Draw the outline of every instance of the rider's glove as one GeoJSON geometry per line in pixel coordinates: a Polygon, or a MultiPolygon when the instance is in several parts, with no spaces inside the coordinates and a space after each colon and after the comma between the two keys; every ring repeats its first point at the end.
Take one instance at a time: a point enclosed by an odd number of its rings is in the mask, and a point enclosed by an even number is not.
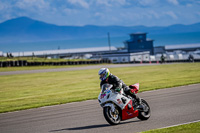
{"type": "Polygon", "coordinates": [[[122,89],[118,87],[114,90],[117,92],[120,92],[121,90],[122,89]]]}

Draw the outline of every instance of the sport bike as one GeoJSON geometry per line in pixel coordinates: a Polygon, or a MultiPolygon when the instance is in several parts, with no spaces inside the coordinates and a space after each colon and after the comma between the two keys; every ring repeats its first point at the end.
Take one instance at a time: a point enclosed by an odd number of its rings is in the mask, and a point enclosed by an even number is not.
{"type": "MultiPolygon", "coordinates": [[[[98,97],[98,100],[100,104],[103,109],[103,113],[105,118],[108,123],[112,125],[116,125],[120,123],[120,121],[126,120],[129,119],[136,117],[140,119],[141,120],[146,120],[150,118],[150,107],[147,102],[143,99],[141,99],[141,103],[139,106],[136,100],[130,96],[125,94],[123,89],[119,92],[114,91],[116,90],[110,89],[114,86],[110,84],[105,84],[103,85],[102,86],[101,91],[98,97]]],[[[139,83],[129,86],[133,91],[135,94],[138,93],[139,89],[139,83]]]]}

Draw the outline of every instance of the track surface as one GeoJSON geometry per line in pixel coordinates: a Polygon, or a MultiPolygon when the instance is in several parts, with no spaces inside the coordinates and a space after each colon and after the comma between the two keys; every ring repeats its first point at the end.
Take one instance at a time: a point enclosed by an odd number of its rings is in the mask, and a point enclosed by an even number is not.
{"type": "Polygon", "coordinates": [[[32,70],[28,70],[16,71],[0,72],[0,76],[3,75],[9,75],[24,74],[37,73],[52,72],[68,71],[84,70],[91,69],[99,69],[103,67],[111,68],[122,67],[131,67],[138,66],[157,65],[161,65],[159,64],[112,64],[110,65],[95,65],[79,67],[63,68],[48,69],[32,70]]]}
{"type": "Polygon", "coordinates": [[[121,124],[114,126],[110,126],[106,121],[103,116],[102,109],[99,105],[97,100],[92,100],[81,102],[52,106],[40,108],[21,111],[17,112],[13,112],[0,114],[0,132],[3,133],[68,133],[109,133],[113,132],[118,133],[131,133],[144,131],[152,129],[164,127],[173,125],[183,123],[200,120],[200,84],[195,84],[197,85],[193,85],[171,88],[163,89],[149,92],[139,93],[138,95],[146,100],[150,104],[151,110],[151,116],[149,120],[145,121],[141,121],[136,118],[121,122],[121,124]]]}

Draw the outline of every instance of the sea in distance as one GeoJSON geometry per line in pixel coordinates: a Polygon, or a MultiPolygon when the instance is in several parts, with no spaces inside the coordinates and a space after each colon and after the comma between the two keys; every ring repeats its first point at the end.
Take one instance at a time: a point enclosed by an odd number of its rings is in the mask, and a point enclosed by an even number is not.
{"type": "MultiPolygon", "coordinates": [[[[80,48],[97,47],[102,47],[109,46],[108,43],[108,37],[103,37],[105,38],[94,38],[82,39],[64,40],[52,41],[34,42],[14,43],[0,44],[0,49],[3,53],[12,52],[16,52],[35,51],[51,50],[66,49],[76,49],[80,48]]],[[[184,33],[164,34],[154,34],[148,33],[146,38],[154,40],[154,47],[157,46],[173,45],[184,44],[193,44],[200,43],[200,32],[193,32],[189,33],[184,33]]],[[[128,35],[116,37],[112,37],[112,33],[110,33],[110,42],[111,46],[120,47],[124,47],[124,43],[123,42],[130,39],[129,33],[128,35]]]]}

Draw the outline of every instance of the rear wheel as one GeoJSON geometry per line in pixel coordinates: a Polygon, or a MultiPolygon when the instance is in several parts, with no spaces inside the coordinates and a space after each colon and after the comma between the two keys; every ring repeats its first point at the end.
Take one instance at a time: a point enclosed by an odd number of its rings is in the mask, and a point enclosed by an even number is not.
{"type": "Polygon", "coordinates": [[[143,99],[141,99],[141,104],[144,108],[144,110],[143,111],[139,111],[139,114],[137,118],[139,118],[141,120],[145,120],[149,119],[151,114],[150,109],[150,107],[147,102],[143,99]]]}
{"type": "Polygon", "coordinates": [[[115,107],[115,111],[113,113],[110,106],[107,106],[103,108],[103,113],[106,120],[110,125],[116,125],[120,123],[121,117],[119,112],[120,112],[117,107],[115,107]]]}

